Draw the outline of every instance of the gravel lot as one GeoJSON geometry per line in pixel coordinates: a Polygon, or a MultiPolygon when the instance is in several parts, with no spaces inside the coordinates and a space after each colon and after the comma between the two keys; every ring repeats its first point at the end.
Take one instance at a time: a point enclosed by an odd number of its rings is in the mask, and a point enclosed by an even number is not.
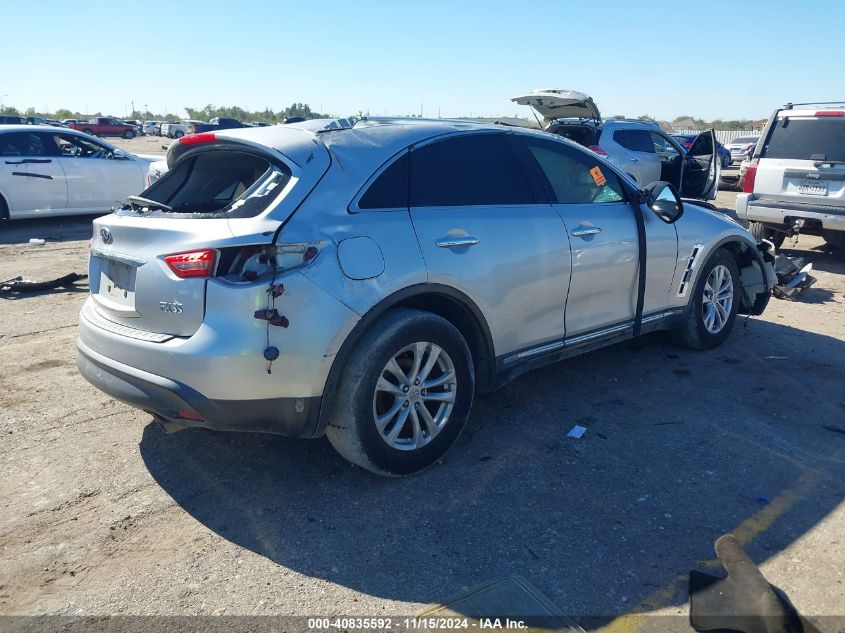
{"type": "MultiPolygon", "coordinates": [[[[813,260],[819,282],[796,302],[772,301],[764,316],[740,322],[725,345],[709,353],[677,349],[662,334],[592,353],[525,375],[502,390],[478,400],[465,432],[442,465],[408,480],[383,480],[348,465],[325,442],[190,430],[167,436],[145,414],[106,398],[76,372],[74,335],[86,288],[0,299],[0,459],[0,614],[87,614],[408,615],[479,583],[510,574],[524,575],[567,614],[602,617],[600,625],[629,612],[686,613],[686,574],[690,569],[713,570],[713,540],[733,530],[771,582],[785,590],[799,610],[811,616],[845,615],[845,259],[829,253],[818,238],[803,237],[786,252],[813,260]],[[589,429],[581,440],[564,437],[576,422],[589,429]]],[[[85,270],[90,217],[8,223],[0,228],[0,281],[19,275],[43,279],[85,270]],[[30,237],[47,238],[45,246],[29,246],[30,237]]],[[[165,140],[144,138],[117,143],[131,151],[153,153],[165,140]]],[[[721,192],[718,203],[730,210],[736,194],[721,192]]],[[[625,631],[635,630],[638,620],[628,618],[625,631]]]]}

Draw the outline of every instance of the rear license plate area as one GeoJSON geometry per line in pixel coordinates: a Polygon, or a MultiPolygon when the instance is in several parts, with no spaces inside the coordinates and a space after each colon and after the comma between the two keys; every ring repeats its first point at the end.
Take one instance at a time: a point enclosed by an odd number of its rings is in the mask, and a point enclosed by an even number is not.
{"type": "Polygon", "coordinates": [[[111,302],[125,308],[134,308],[135,298],[135,282],[136,268],[127,264],[106,259],[102,262],[100,277],[99,296],[111,302]]]}
{"type": "Polygon", "coordinates": [[[824,196],[828,196],[828,183],[824,181],[811,180],[808,179],[802,180],[797,183],[798,193],[806,195],[824,196]]]}

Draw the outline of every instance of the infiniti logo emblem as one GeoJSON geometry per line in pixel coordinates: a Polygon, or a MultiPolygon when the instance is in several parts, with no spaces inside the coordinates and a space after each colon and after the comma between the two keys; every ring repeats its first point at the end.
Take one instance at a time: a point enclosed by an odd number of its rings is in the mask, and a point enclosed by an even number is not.
{"type": "Polygon", "coordinates": [[[101,228],[99,231],[100,236],[104,244],[110,244],[114,241],[111,233],[108,228],[101,228]]]}

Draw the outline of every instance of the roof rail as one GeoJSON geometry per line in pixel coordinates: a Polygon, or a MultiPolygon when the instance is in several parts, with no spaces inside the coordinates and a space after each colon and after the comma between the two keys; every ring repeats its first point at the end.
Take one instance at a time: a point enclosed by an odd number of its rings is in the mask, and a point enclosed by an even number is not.
{"type": "Polygon", "coordinates": [[[795,103],[790,102],[784,105],[783,109],[787,110],[791,110],[796,106],[806,106],[833,105],[837,105],[841,107],[845,107],[845,101],[835,101],[825,102],[815,101],[817,102],[795,103]]]}

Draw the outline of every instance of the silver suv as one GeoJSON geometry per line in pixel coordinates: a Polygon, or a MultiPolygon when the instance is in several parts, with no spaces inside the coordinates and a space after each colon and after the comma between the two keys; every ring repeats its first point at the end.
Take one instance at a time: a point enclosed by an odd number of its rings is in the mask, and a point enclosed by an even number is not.
{"type": "Polygon", "coordinates": [[[750,229],[756,237],[769,239],[779,246],[787,236],[798,232],[822,236],[827,242],[845,250],[845,101],[831,103],[789,104],[774,111],[754,150],[744,176],[743,193],[737,197],[736,210],[739,218],[751,221],[750,229]]]}
{"type": "Polygon", "coordinates": [[[597,153],[642,185],[657,181],[670,182],[684,198],[711,200],[716,198],[722,162],[718,157],[716,140],[713,130],[701,133],[686,150],[654,122],[619,118],[603,119],[593,99],[585,94],[570,90],[546,89],[511,99],[516,103],[529,106],[542,116],[545,131],[567,138],[597,153]]]}
{"type": "Polygon", "coordinates": [[[83,376],[106,393],[146,411],[169,431],[189,426],[315,437],[325,434],[340,453],[354,463],[381,474],[402,475],[421,470],[441,458],[461,433],[476,392],[490,391],[530,369],[650,331],[671,328],[682,343],[709,349],[726,339],[738,313],[761,313],[775,278],[770,257],[741,226],[719,213],[681,201],[666,182],[642,189],[603,159],[571,142],[541,132],[468,122],[413,119],[365,119],[358,121],[315,121],[185,136],[169,148],[166,174],[122,209],[95,221],[89,263],[91,294],[81,311],[77,361],[83,376]]]}

